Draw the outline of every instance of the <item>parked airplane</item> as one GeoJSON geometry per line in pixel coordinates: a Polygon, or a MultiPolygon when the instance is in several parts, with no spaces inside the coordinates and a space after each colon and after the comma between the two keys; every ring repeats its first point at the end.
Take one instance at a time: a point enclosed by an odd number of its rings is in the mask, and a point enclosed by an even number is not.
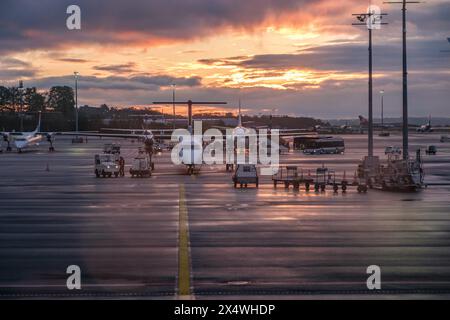
{"type": "MultiPolygon", "coordinates": [[[[384,123],[384,119],[383,118],[382,123],[373,123],[373,127],[375,128],[379,128],[383,129],[390,128],[398,126],[401,126],[401,123],[390,123],[388,124],[384,123]]],[[[359,116],[360,126],[362,128],[367,128],[369,125],[369,120],[363,116],[361,115],[359,116]]]]}
{"type": "MultiPolygon", "coordinates": [[[[419,133],[430,133],[434,131],[434,130],[431,125],[431,115],[428,123],[423,125],[419,127],[416,125],[409,125],[409,130],[413,129],[417,131],[419,133]]],[[[388,128],[401,130],[403,124],[401,123],[394,123],[384,124],[374,123],[373,126],[377,129],[381,128],[382,129],[386,129],[388,128]]],[[[363,116],[359,116],[360,123],[360,127],[363,128],[367,128],[369,123],[367,119],[363,116]]]]}
{"type": "Polygon", "coordinates": [[[7,146],[6,151],[12,151],[11,143],[16,149],[20,154],[23,150],[33,146],[39,146],[40,143],[45,140],[50,143],[49,151],[52,152],[55,150],[53,144],[54,137],[55,133],[44,133],[40,132],[41,126],[41,112],[39,112],[39,117],[38,124],[35,130],[31,132],[0,132],[0,134],[5,142],[7,142],[7,146]]]}
{"type": "Polygon", "coordinates": [[[417,129],[417,132],[420,133],[432,133],[434,131],[431,124],[431,117],[430,115],[428,123],[421,126],[417,129]]]}
{"type": "Polygon", "coordinates": [[[139,140],[143,142],[146,152],[153,155],[154,147],[156,142],[155,139],[170,139],[170,135],[162,134],[164,135],[156,135],[150,130],[143,129],[138,131],[139,130],[117,129],[113,129],[118,131],[118,133],[112,133],[80,132],[63,132],[58,134],[62,135],[71,136],[93,137],[108,138],[131,139],[139,140]],[[125,131],[129,131],[131,133],[126,133],[125,131]]]}

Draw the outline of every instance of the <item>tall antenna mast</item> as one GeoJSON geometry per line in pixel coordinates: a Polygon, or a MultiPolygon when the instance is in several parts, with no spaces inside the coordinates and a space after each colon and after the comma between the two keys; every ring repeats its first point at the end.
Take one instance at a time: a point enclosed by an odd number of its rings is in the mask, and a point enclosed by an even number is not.
{"type": "Polygon", "coordinates": [[[392,4],[402,4],[402,25],[403,47],[403,159],[408,161],[409,157],[409,142],[408,133],[409,129],[408,120],[408,79],[407,56],[407,37],[406,20],[407,4],[415,4],[422,3],[419,1],[408,1],[405,0],[401,1],[389,1],[383,3],[392,4]]]}
{"type": "Polygon", "coordinates": [[[382,18],[388,14],[382,13],[376,11],[380,11],[378,7],[370,6],[367,13],[353,14],[359,22],[358,23],[354,23],[351,25],[358,26],[367,26],[369,33],[369,68],[368,109],[368,150],[368,154],[369,158],[373,158],[374,153],[373,132],[373,64],[372,41],[372,29],[380,29],[382,25],[388,24],[381,22],[382,18]]]}
{"type": "Polygon", "coordinates": [[[239,106],[238,123],[238,127],[242,127],[242,113],[241,96],[241,88],[239,88],[239,106]]]}

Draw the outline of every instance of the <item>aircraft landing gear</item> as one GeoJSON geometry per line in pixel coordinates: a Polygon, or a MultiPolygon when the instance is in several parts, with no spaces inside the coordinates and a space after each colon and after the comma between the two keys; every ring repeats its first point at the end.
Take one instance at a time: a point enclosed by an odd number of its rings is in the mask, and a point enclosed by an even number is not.
{"type": "Polygon", "coordinates": [[[188,169],[188,173],[187,171],[188,175],[194,175],[195,168],[193,167],[195,166],[189,166],[188,169]]]}
{"type": "Polygon", "coordinates": [[[54,152],[55,150],[55,148],[54,148],[52,139],[49,135],[47,139],[50,144],[49,151],[50,152],[54,152]]]}

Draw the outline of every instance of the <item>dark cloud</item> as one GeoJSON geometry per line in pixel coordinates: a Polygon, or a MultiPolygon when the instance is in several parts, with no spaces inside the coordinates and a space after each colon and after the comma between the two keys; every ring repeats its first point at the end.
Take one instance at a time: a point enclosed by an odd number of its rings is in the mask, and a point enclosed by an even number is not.
{"type": "Polygon", "coordinates": [[[107,65],[97,66],[93,67],[94,70],[101,71],[105,71],[113,73],[128,73],[135,72],[136,70],[136,64],[132,62],[128,62],[130,63],[123,64],[107,65]]]}
{"type": "Polygon", "coordinates": [[[36,71],[30,63],[11,57],[0,58],[0,80],[5,80],[25,78],[32,77],[36,75],[36,71]]]}
{"type": "Polygon", "coordinates": [[[250,57],[246,56],[236,56],[234,57],[230,57],[223,59],[202,59],[198,60],[198,62],[209,65],[224,66],[237,65],[243,61],[248,61],[250,57]]]}
{"type": "Polygon", "coordinates": [[[57,58],[56,60],[63,62],[74,63],[86,63],[90,62],[90,60],[74,58],[57,58]]]}
{"type": "Polygon", "coordinates": [[[183,41],[212,34],[221,28],[229,27],[241,29],[250,29],[259,24],[269,17],[275,17],[301,9],[305,10],[311,5],[328,0],[188,0],[171,1],[163,0],[129,0],[125,2],[121,0],[79,0],[75,3],[81,7],[82,21],[82,30],[70,31],[66,29],[66,10],[68,6],[74,4],[72,0],[2,0],[0,4],[0,40],[2,44],[0,50],[7,51],[26,49],[56,47],[63,45],[86,43],[109,43],[113,44],[139,42],[149,42],[161,40],[176,40],[183,41]]]}
{"type": "Polygon", "coordinates": [[[3,57],[5,58],[0,58],[0,64],[2,68],[21,67],[25,68],[26,66],[27,68],[31,67],[31,64],[27,62],[11,57],[3,57]]]}
{"type": "Polygon", "coordinates": [[[5,80],[16,79],[27,78],[35,76],[35,72],[31,70],[15,69],[8,69],[4,70],[0,70],[0,80],[5,80]]]}
{"type": "MultiPolygon", "coordinates": [[[[303,70],[350,72],[366,71],[368,64],[368,44],[361,42],[348,44],[328,45],[304,50],[300,50],[296,53],[288,54],[267,54],[243,57],[236,57],[217,59],[202,59],[198,61],[201,63],[216,66],[232,66],[250,69],[273,70],[277,71],[294,69],[303,70]]],[[[441,52],[437,49],[442,42],[439,40],[410,40],[408,44],[409,48],[410,62],[411,69],[441,69],[445,67],[447,62],[442,56],[441,52]]],[[[375,43],[373,47],[375,71],[386,71],[399,70],[401,63],[401,42],[387,42],[379,44],[375,43]]]]}
{"type": "MultiPolygon", "coordinates": [[[[70,31],[66,29],[66,7],[75,3],[70,0],[0,0],[0,52],[9,54],[22,53],[29,49],[51,49],[70,46],[77,47],[85,44],[112,45],[124,45],[142,43],[149,45],[163,41],[186,41],[217,34],[223,30],[233,29],[250,31],[268,19],[277,18],[283,25],[284,17],[299,12],[317,16],[323,24],[316,27],[332,31],[338,28],[350,28],[351,18],[348,14],[348,5],[354,5],[355,10],[363,8],[368,3],[355,0],[342,1],[339,6],[332,0],[202,0],[79,0],[75,2],[82,8],[82,31],[70,31]]],[[[438,1],[409,6],[408,15],[411,114],[419,116],[430,113],[438,115],[448,115],[449,88],[448,59],[440,50],[448,48],[446,38],[450,36],[450,2],[438,1]]],[[[229,101],[232,109],[234,99],[237,105],[238,91],[227,88],[201,88],[201,78],[176,78],[168,76],[140,75],[125,77],[119,76],[106,77],[84,76],[80,78],[80,103],[122,105],[145,104],[151,101],[171,97],[170,84],[174,82],[178,85],[177,94],[182,98],[221,100],[229,101]]],[[[326,117],[353,116],[367,111],[367,81],[363,80],[325,81],[318,90],[276,90],[265,88],[245,89],[243,93],[244,107],[255,113],[263,109],[279,108],[281,113],[326,117]]],[[[287,69],[311,69],[325,72],[333,70],[344,73],[353,72],[367,73],[367,48],[365,30],[355,28],[355,34],[361,35],[355,43],[336,42],[326,46],[285,54],[270,54],[219,59],[202,59],[202,63],[213,65],[232,65],[264,72],[258,75],[275,76],[287,69]]],[[[387,18],[390,25],[375,33],[374,60],[376,72],[384,72],[389,76],[375,79],[375,90],[386,89],[386,111],[389,116],[398,116],[401,111],[401,76],[400,7],[396,5],[386,6],[382,8],[390,14],[387,18]]],[[[4,59],[0,68],[0,80],[17,79],[21,77],[36,78],[36,71],[32,65],[13,58],[4,59]]],[[[43,89],[56,85],[73,85],[73,76],[61,77],[50,77],[27,81],[26,85],[35,85],[43,89]]],[[[83,63],[92,61],[61,56],[54,59],[72,63],[83,63]]],[[[298,19],[286,22],[289,26],[310,22],[307,20],[298,19]]],[[[113,66],[98,64],[99,69],[113,66]]],[[[111,73],[118,73],[112,68],[108,68],[111,73]]],[[[249,72],[250,77],[259,77],[249,72]]]]}
{"type": "MultiPolygon", "coordinates": [[[[80,75],[78,82],[80,90],[92,90],[101,89],[105,91],[103,95],[107,96],[109,90],[121,90],[134,91],[138,90],[157,91],[164,87],[170,86],[172,83],[176,83],[180,87],[195,87],[201,85],[201,79],[196,77],[188,78],[178,78],[169,76],[161,75],[154,76],[148,75],[129,77],[114,76],[106,77],[84,76],[80,75]]],[[[47,89],[53,86],[60,85],[74,86],[74,76],[64,76],[62,77],[48,77],[27,81],[27,86],[35,86],[41,89],[47,89]]]]}
{"type": "MultiPolygon", "coordinates": [[[[410,9],[408,12],[408,21],[416,27],[416,33],[427,37],[434,36],[440,38],[443,33],[447,33],[447,37],[450,33],[450,1],[435,3],[427,3],[425,2],[420,4],[410,5],[410,9]]],[[[399,18],[400,16],[400,8],[397,8],[397,13],[392,17],[399,18]]],[[[390,10],[394,11],[394,7],[390,10]]]]}

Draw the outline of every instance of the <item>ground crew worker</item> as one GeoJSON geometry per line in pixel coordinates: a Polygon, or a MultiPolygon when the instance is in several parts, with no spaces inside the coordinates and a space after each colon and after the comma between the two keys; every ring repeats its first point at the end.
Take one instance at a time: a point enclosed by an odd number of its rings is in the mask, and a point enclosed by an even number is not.
{"type": "Polygon", "coordinates": [[[125,175],[125,161],[123,157],[120,157],[119,162],[119,173],[121,177],[124,177],[125,175]]]}

